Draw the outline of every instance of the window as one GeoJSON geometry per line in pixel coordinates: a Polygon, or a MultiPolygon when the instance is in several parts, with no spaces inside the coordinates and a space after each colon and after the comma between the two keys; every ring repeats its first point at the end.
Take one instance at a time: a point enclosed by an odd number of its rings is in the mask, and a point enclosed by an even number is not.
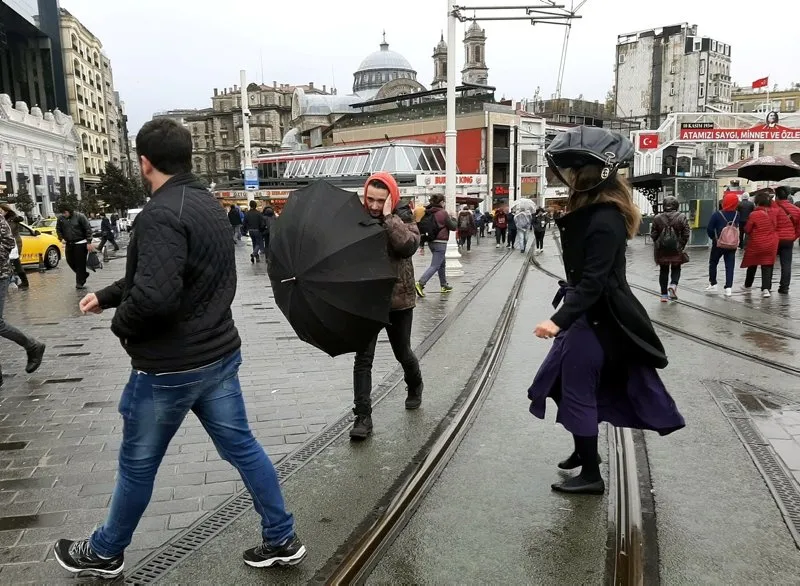
{"type": "Polygon", "coordinates": [[[706,73],[706,61],[705,59],[701,59],[700,62],[700,75],[705,75],[706,73]]]}
{"type": "Polygon", "coordinates": [[[75,34],[72,34],[71,37],[71,46],[72,48],[77,50],[78,48],[78,40],[75,34]]]}
{"type": "Polygon", "coordinates": [[[620,64],[624,64],[625,62],[625,55],[623,54],[619,54],[618,59],[618,63],[620,64]]]}
{"type": "Polygon", "coordinates": [[[795,110],[795,101],[794,99],[790,99],[786,101],[786,111],[789,112],[794,112],[795,110]]]}
{"type": "Polygon", "coordinates": [[[694,51],[700,51],[701,49],[701,41],[695,41],[694,44],[694,51]]]}
{"type": "Polygon", "coordinates": [[[701,85],[699,89],[699,96],[700,98],[704,98],[705,94],[705,87],[701,85]]]}

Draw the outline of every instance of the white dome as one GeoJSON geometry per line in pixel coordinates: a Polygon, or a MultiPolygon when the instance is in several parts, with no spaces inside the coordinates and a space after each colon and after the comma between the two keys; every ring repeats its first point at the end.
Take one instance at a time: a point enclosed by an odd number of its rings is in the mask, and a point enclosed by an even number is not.
{"type": "Polygon", "coordinates": [[[414,71],[407,59],[397,52],[388,49],[388,44],[386,44],[384,49],[371,53],[361,63],[356,72],[380,70],[397,70],[414,71]]]}

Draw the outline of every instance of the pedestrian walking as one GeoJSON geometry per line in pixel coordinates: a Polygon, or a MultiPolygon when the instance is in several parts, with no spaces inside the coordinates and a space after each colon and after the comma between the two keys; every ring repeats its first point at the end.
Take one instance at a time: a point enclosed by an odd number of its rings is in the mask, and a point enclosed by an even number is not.
{"type": "MultiPolygon", "coordinates": [[[[5,301],[9,286],[14,270],[10,258],[12,252],[17,246],[10,226],[3,215],[0,215],[0,336],[13,342],[25,349],[27,356],[26,373],[34,373],[41,364],[46,347],[44,343],[38,341],[25,334],[7,322],[3,319],[5,301]]],[[[2,366],[0,363],[0,388],[3,384],[2,366]]]]}
{"type": "Polygon", "coordinates": [[[535,241],[535,254],[542,254],[543,250],[544,240],[547,228],[550,222],[550,219],[546,211],[540,207],[537,211],[535,216],[533,219],[533,229],[535,241]]]}
{"type": "Polygon", "coordinates": [[[107,218],[105,213],[100,213],[101,221],[101,239],[98,250],[102,251],[108,241],[114,246],[115,253],[120,249],[116,241],[111,221],[107,218]]]}
{"type": "Polygon", "coordinates": [[[720,258],[724,260],[725,274],[724,294],[729,298],[732,294],[736,250],[740,241],[739,216],[738,207],[740,202],[738,197],[735,193],[727,192],[721,200],[721,210],[712,214],[707,227],[707,233],[712,243],[709,258],[709,284],[704,291],[711,292],[718,292],[717,271],[720,258]]]}
{"type": "Polygon", "coordinates": [[[75,211],[69,203],[62,203],[60,207],[62,215],[57,219],[56,230],[58,238],[65,243],[65,256],[68,265],[76,275],[76,289],[81,290],[86,288],[85,284],[89,274],[87,270],[87,255],[94,250],[92,243],[93,231],[88,219],[82,213],[75,211]]]}
{"type": "Polygon", "coordinates": [[[778,215],[780,223],[778,232],[779,240],[778,256],[781,268],[781,275],[778,290],[779,294],[788,294],[791,278],[793,247],[794,241],[800,238],[800,208],[790,203],[790,188],[786,186],[779,186],[776,190],[774,205],[781,211],[778,215]],[[782,212],[791,223],[792,233],[786,221],[781,216],[782,212]]]}
{"type": "Polygon", "coordinates": [[[53,549],[59,564],[73,573],[111,578],[123,573],[124,553],[151,498],[156,473],[171,440],[191,409],[209,434],[221,457],[237,468],[261,518],[263,543],[244,552],[244,563],[257,567],[300,563],[307,551],[295,534],[293,515],[286,511],[275,469],[250,430],[238,376],[242,345],[230,311],[237,285],[235,253],[229,218],[201,181],[192,174],[192,144],[190,132],[173,120],[161,118],[146,123],[138,133],[136,143],[142,174],[153,195],[136,219],[137,225],[128,247],[128,260],[124,278],[104,289],[83,297],[79,307],[84,314],[117,308],[110,325],[131,358],[132,370],[118,407],[124,421],[118,475],[106,521],[87,538],[76,541],[59,538],[53,549]]]}
{"type": "Polygon", "coordinates": [[[485,236],[487,232],[491,234],[491,226],[493,222],[493,218],[492,214],[487,210],[483,215],[483,219],[481,237],[485,236]]]}
{"type": "Polygon", "coordinates": [[[265,220],[265,225],[263,233],[264,237],[264,247],[267,252],[269,250],[272,227],[274,223],[276,218],[274,210],[271,206],[265,205],[262,213],[263,213],[265,220]]]}
{"type": "Polygon", "coordinates": [[[232,230],[233,236],[233,240],[237,242],[241,241],[242,235],[242,231],[243,219],[240,211],[236,205],[231,205],[229,210],[228,217],[232,230]]]}
{"type": "Polygon", "coordinates": [[[118,239],[120,233],[119,228],[119,215],[116,213],[112,213],[110,220],[114,237],[118,239]]]}
{"type": "Polygon", "coordinates": [[[532,213],[527,209],[524,208],[519,210],[514,217],[514,221],[517,232],[516,240],[520,243],[519,248],[523,254],[527,251],[528,235],[532,225],[532,213]]]}
{"type": "Polygon", "coordinates": [[[11,265],[18,280],[18,288],[25,290],[29,288],[29,282],[23,266],[21,260],[23,252],[23,241],[20,232],[20,225],[23,221],[23,217],[18,214],[7,204],[0,204],[0,210],[3,216],[8,223],[15,241],[17,250],[16,258],[11,259],[11,265]]]}
{"type": "Polygon", "coordinates": [[[461,210],[457,218],[458,230],[457,234],[458,240],[458,244],[460,249],[466,246],[466,250],[470,252],[471,248],[472,238],[476,229],[474,216],[465,204],[461,210]]]}
{"type": "Polygon", "coordinates": [[[484,237],[485,235],[484,216],[482,212],[475,206],[473,211],[475,224],[475,228],[476,244],[480,244],[480,239],[484,237]]]}
{"type": "Polygon", "coordinates": [[[672,196],[666,196],[663,202],[664,211],[656,216],[651,227],[651,239],[654,245],[654,256],[655,262],[660,268],[659,282],[661,290],[661,302],[678,299],[677,291],[681,274],[681,266],[690,260],[685,250],[690,236],[690,228],[686,216],[678,211],[679,205],[678,199],[672,196]]]}
{"type": "Polygon", "coordinates": [[[512,249],[516,246],[515,245],[517,235],[516,218],[516,214],[512,211],[507,212],[507,248],[512,249]]]}
{"type": "Polygon", "coordinates": [[[263,213],[257,209],[257,204],[254,200],[249,203],[250,210],[245,214],[244,227],[251,239],[252,246],[251,263],[256,263],[260,262],[260,253],[266,256],[266,252],[264,240],[264,234],[267,224],[266,219],[263,213]]]}
{"type": "Polygon", "coordinates": [[[447,282],[446,271],[446,251],[451,232],[457,230],[457,223],[444,208],[444,196],[436,194],[431,196],[424,215],[418,226],[421,237],[427,243],[432,255],[431,264],[414,286],[419,297],[425,297],[424,289],[427,283],[434,274],[438,274],[441,293],[450,293],[454,288],[447,282]]]}
{"type": "MultiPolygon", "coordinates": [[[[386,231],[390,264],[397,279],[392,292],[389,322],[385,329],[395,358],[403,368],[407,392],[405,408],[411,411],[420,407],[424,385],[418,360],[411,347],[411,334],[416,298],[412,258],[419,247],[420,234],[408,204],[401,204],[399,188],[393,176],[382,172],[371,176],[365,184],[364,203],[369,214],[383,225],[386,231]]],[[[373,431],[371,412],[372,369],[378,335],[376,334],[366,348],[356,354],[354,364],[354,411],[355,419],[349,438],[356,440],[366,439],[373,431]]]]}
{"type": "Polygon", "coordinates": [[[495,212],[493,222],[495,232],[496,244],[496,248],[500,248],[501,244],[505,244],[506,240],[508,225],[508,218],[506,213],[502,208],[498,208],[495,212]]]}
{"type": "Polygon", "coordinates": [[[762,297],[770,298],[773,280],[773,269],[779,246],[777,211],[772,209],[769,193],[765,191],[757,194],[754,198],[755,209],[750,215],[744,230],[748,235],[744,256],[740,268],[747,268],[743,290],[749,291],[754,283],[757,267],[761,266],[761,285],[762,297]]]}
{"type": "Polygon", "coordinates": [[[557,135],[545,153],[551,170],[569,188],[568,213],[556,222],[561,233],[566,281],[561,282],[554,306],[561,305],[551,318],[537,325],[534,332],[538,338],[556,338],[528,391],[531,414],[544,420],[547,396],[554,398],[558,409],[557,420],[573,435],[574,452],[557,466],[565,470],[581,468],[579,475],[551,485],[554,491],[579,494],[602,494],[606,488],[599,469],[598,422],[606,421],[615,426],[653,430],[663,435],[685,427],[685,422],[656,371],[668,364],[667,356],[644,308],[630,290],[626,277],[626,244],[637,233],[642,214],[633,202],[629,184],[616,174],[619,167],[633,160],[634,146],[620,134],[593,127],[575,127],[557,135]]]}
{"type": "Polygon", "coordinates": [[[739,204],[737,209],[739,218],[740,232],[740,240],[739,249],[744,250],[748,236],[743,228],[748,222],[750,214],[755,210],[755,206],[754,202],[750,200],[749,194],[744,193],[739,204]]]}

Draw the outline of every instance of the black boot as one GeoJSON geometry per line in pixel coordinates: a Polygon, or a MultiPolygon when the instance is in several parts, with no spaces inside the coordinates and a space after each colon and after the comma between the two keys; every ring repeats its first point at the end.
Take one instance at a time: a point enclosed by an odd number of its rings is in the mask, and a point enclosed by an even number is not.
{"type": "MultiPolygon", "coordinates": [[[[571,470],[581,466],[581,458],[578,452],[578,443],[577,436],[573,436],[574,444],[574,451],[568,458],[558,463],[558,468],[564,470],[571,470]]],[[[603,463],[599,453],[597,457],[598,464],[603,463]]]]}
{"type": "Polygon", "coordinates": [[[598,460],[599,456],[597,449],[598,436],[574,436],[577,455],[581,463],[581,471],[579,475],[561,482],[550,485],[553,491],[571,494],[585,494],[602,495],[605,490],[605,485],[600,473],[598,460]]]}
{"type": "Polygon", "coordinates": [[[352,428],[350,432],[350,439],[356,441],[360,441],[365,439],[372,434],[373,426],[371,417],[371,413],[360,411],[354,408],[353,412],[356,417],[352,428]]]}
{"type": "Polygon", "coordinates": [[[411,386],[407,388],[408,395],[405,401],[405,409],[410,410],[417,410],[421,405],[421,399],[424,388],[424,384],[421,380],[418,384],[411,386]]]}
{"type": "Polygon", "coordinates": [[[40,367],[46,347],[45,343],[38,343],[27,352],[28,361],[25,369],[28,374],[32,373],[40,367]]]}

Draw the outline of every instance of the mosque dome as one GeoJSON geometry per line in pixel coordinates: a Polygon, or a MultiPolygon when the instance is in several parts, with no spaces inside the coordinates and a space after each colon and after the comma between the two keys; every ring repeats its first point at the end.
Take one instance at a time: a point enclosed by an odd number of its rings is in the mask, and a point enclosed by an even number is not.
{"type": "Polygon", "coordinates": [[[386,41],[385,34],[379,50],[372,53],[364,58],[354,75],[353,92],[360,95],[367,95],[374,94],[386,83],[395,79],[409,79],[416,80],[417,73],[412,67],[408,60],[400,54],[389,49],[389,45],[386,41]]]}

